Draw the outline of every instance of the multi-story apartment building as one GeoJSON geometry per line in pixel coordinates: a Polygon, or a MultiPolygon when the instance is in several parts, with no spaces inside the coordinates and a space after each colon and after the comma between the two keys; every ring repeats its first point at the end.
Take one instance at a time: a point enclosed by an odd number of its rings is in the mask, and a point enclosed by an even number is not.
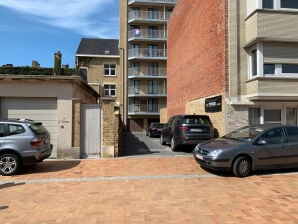
{"type": "Polygon", "coordinates": [[[76,54],[76,66],[79,70],[80,75],[99,93],[101,97],[108,97],[115,98],[116,106],[120,106],[123,101],[122,88],[123,82],[122,77],[120,73],[120,63],[119,44],[119,40],[115,39],[84,38],[82,38],[78,47],[76,54]]]}
{"type": "Polygon", "coordinates": [[[128,129],[132,131],[143,131],[151,122],[160,121],[160,109],[165,107],[167,94],[166,88],[167,70],[167,23],[177,0],[120,0],[120,47],[122,60],[121,63],[123,69],[124,81],[125,85],[124,90],[124,94],[126,98],[124,102],[124,106],[126,113],[125,121],[128,129]]]}
{"type": "Polygon", "coordinates": [[[284,123],[297,125],[298,93],[298,1],[283,0],[182,0],[177,2],[172,16],[169,22],[168,47],[168,116],[180,113],[202,113],[209,114],[220,134],[224,134],[242,125],[262,123],[284,123]]]}

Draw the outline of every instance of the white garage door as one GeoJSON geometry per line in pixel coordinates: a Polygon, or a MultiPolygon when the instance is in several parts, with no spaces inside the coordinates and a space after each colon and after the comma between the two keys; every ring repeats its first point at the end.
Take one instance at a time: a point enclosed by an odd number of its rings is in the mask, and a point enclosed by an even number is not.
{"type": "Polygon", "coordinates": [[[1,102],[0,107],[0,112],[1,118],[24,118],[42,122],[43,124],[51,134],[51,141],[53,145],[53,157],[56,157],[57,151],[57,98],[1,98],[0,101],[1,102]]]}

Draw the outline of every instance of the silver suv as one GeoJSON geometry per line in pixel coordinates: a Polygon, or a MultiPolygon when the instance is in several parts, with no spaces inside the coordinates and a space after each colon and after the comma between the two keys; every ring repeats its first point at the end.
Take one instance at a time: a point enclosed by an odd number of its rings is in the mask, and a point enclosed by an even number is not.
{"type": "Polygon", "coordinates": [[[42,161],[47,158],[51,155],[53,146],[50,143],[50,134],[42,124],[42,123],[30,120],[22,119],[16,119],[12,120],[0,120],[0,173],[3,175],[12,175],[21,169],[22,165],[27,165],[42,161]]]}

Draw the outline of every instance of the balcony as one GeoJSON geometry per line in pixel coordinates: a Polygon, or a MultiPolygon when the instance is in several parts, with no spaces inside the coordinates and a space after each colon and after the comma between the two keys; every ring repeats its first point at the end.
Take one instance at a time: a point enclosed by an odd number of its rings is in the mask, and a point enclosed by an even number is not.
{"type": "Polygon", "coordinates": [[[165,107],[165,105],[161,105],[153,104],[152,105],[148,104],[130,104],[128,108],[128,115],[160,115],[160,109],[164,107],[165,107]]]}
{"type": "Polygon", "coordinates": [[[133,67],[128,69],[128,78],[166,78],[167,70],[166,68],[147,67],[146,67],[133,67]]]}
{"type": "Polygon", "coordinates": [[[140,87],[129,87],[128,90],[128,97],[151,97],[149,98],[156,97],[165,97],[167,96],[165,88],[162,90],[158,90],[158,87],[152,87],[152,89],[148,88],[148,86],[142,86],[140,87]]]}
{"type": "Polygon", "coordinates": [[[132,10],[128,15],[128,23],[134,22],[143,23],[160,23],[162,24],[167,23],[168,19],[169,19],[172,12],[156,11],[135,10],[134,10],[132,10]]]}
{"type": "Polygon", "coordinates": [[[247,97],[248,99],[253,101],[260,100],[287,100],[289,101],[293,100],[297,101],[298,99],[298,78],[292,78],[272,77],[260,77],[255,79],[247,81],[246,85],[247,89],[247,97]]]}
{"type": "Polygon", "coordinates": [[[167,39],[167,35],[166,31],[162,30],[158,30],[142,29],[133,29],[135,30],[131,30],[128,35],[128,41],[136,41],[134,40],[141,41],[152,41],[156,42],[158,41],[165,42],[167,39]]]}
{"type": "Polygon", "coordinates": [[[258,40],[285,41],[293,41],[298,42],[298,11],[270,10],[257,10],[251,15],[246,19],[246,44],[248,45],[254,41],[258,40]]]}
{"type": "Polygon", "coordinates": [[[153,5],[158,5],[163,4],[169,6],[173,6],[174,8],[174,4],[175,6],[177,0],[128,0],[128,5],[148,5],[152,6],[153,5]]]}
{"type": "Polygon", "coordinates": [[[132,49],[129,49],[128,54],[128,60],[137,59],[142,59],[159,60],[166,60],[167,58],[167,53],[166,49],[147,48],[146,48],[136,48],[132,49]]]}

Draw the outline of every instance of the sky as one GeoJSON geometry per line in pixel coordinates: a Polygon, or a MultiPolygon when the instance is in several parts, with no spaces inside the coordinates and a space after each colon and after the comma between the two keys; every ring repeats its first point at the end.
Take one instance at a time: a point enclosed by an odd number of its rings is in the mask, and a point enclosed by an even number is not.
{"type": "Polygon", "coordinates": [[[0,66],[7,64],[12,64],[15,66],[31,66],[33,60],[37,61],[41,67],[54,67],[54,53],[60,51],[62,54],[62,65],[69,64],[70,68],[73,68],[75,63],[75,55],[80,42],[81,38],[98,38],[119,39],[119,0],[0,0],[0,66]]]}

